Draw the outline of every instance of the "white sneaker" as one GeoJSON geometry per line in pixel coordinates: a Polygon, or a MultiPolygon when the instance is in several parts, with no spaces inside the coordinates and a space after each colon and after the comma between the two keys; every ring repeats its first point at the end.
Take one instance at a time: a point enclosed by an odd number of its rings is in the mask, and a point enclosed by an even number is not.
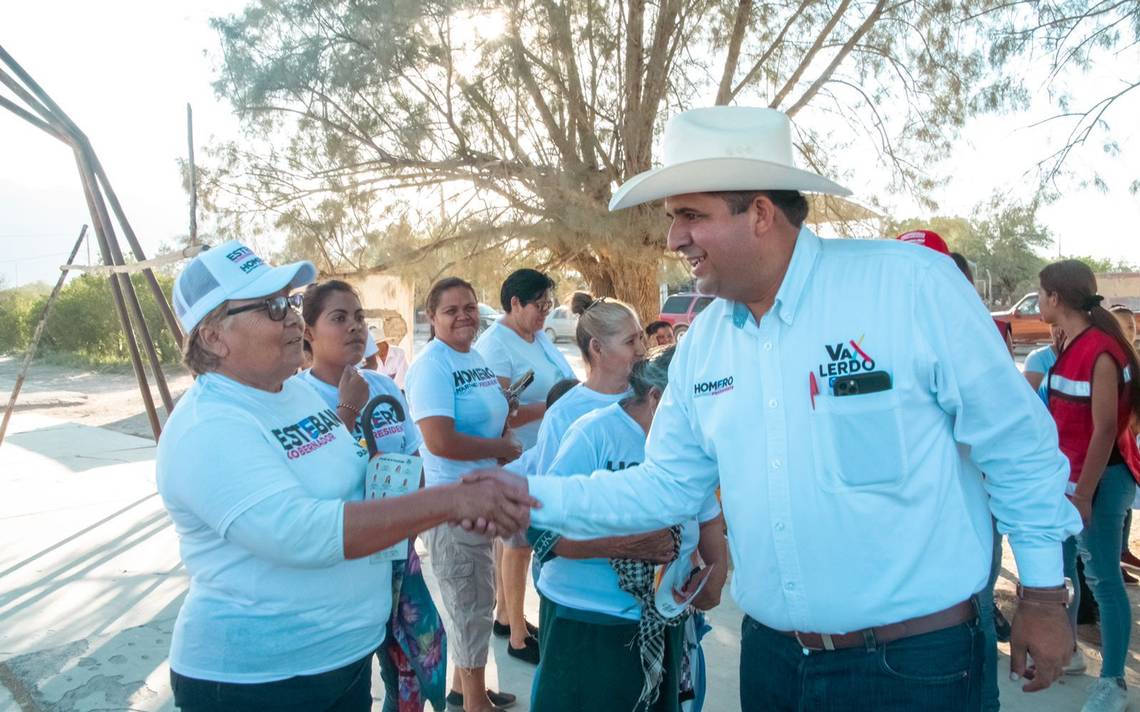
{"type": "Polygon", "coordinates": [[[1128,705],[1128,699],[1127,692],[1122,679],[1118,678],[1099,678],[1094,684],[1087,700],[1082,708],[1082,712],[1124,712],[1128,705]]]}
{"type": "Polygon", "coordinates": [[[1079,647],[1073,654],[1070,661],[1063,669],[1063,674],[1068,675],[1079,675],[1084,673],[1087,668],[1087,663],[1079,647]]]}

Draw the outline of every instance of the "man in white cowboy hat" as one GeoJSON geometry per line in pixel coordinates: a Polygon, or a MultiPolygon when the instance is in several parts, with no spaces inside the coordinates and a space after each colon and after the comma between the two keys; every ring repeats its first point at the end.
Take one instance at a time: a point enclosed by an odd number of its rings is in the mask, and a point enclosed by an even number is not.
{"type": "Polygon", "coordinates": [[[1043,689],[1057,678],[1073,647],[1064,610],[1069,594],[1062,575],[1061,542],[1080,528],[1080,518],[1063,496],[1068,467],[1047,414],[1011,363],[978,296],[945,256],[894,241],[821,240],[803,225],[809,206],[800,191],[848,195],[848,189],[794,165],[788,117],[771,109],[720,107],[688,111],[671,118],[664,132],[663,166],[635,176],[619,188],[609,206],[614,210],[662,199],[671,224],[667,245],[688,260],[700,291],[720,296],[695,322],[673,361],[669,386],[650,432],[645,464],[621,472],[569,478],[531,477],[530,493],[544,505],[531,513],[534,524],[579,539],[651,530],[692,516],[719,482],[735,568],[733,592],[742,609],[741,704],[745,710],[978,710],[982,643],[973,598],[986,584],[991,558],[991,510],[1013,546],[1023,587],[1012,642],[1012,675],[1027,678],[1026,691],[1043,689]]]}

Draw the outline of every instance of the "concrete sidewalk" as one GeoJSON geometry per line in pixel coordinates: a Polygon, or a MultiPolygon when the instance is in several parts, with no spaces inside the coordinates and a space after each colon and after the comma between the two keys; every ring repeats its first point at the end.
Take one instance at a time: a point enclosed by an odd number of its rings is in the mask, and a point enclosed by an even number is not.
{"type": "MultiPolygon", "coordinates": [[[[176,537],[154,488],[153,441],[26,413],[17,413],[0,453],[0,710],[171,710],[167,660],[171,628],[188,583],[179,559],[176,537]]],[[[740,612],[726,595],[724,604],[709,616],[714,628],[704,643],[710,678],[706,709],[715,712],[738,709],[738,668],[740,612]]],[[[1067,678],[1043,693],[1028,695],[1004,679],[1002,683],[1003,709],[1016,711],[1079,710],[1093,677],[1077,676],[1067,678]]],[[[507,657],[504,641],[494,640],[487,676],[493,687],[516,693],[526,711],[533,668],[507,657]]],[[[1130,654],[1128,683],[1140,686],[1140,659],[1130,654]]],[[[537,597],[532,589],[527,598],[528,618],[537,622],[537,597]]],[[[1100,661],[1095,648],[1083,646],[1093,675],[1100,661]]],[[[999,585],[1008,592],[1012,586],[1008,574],[999,585]]],[[[1014,561],[1007,551],[1005,566],[1012,571],[1014,561]]],[[[1001,667],[1008,673],[1008,659],[1003,656],[1001,667]]],[[[378,683],[374,690],[377,700],[383,694],[378,683]]]]}

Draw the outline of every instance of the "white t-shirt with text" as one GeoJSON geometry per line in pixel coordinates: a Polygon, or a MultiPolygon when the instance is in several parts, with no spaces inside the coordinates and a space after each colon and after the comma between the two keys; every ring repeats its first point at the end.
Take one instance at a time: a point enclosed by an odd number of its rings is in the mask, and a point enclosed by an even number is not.
{"type": "Polygon", "coordinates": [[[544,474],[557,454],[564,435],[572,424],[580,417],[592,411],[616,403],[630,395],[631,391],[615,394],[607,394],[592,390],[584,384],[579,384],[568,391],[546,412],[539,430],[539,434],[532,453],[524,455],[528,470],[524,472],[515,468],[522,475],[544,474]]]}
{"type": "MultiPolygon", "coordinates": [[[[571,425],[547,474],[569,476],[598,470],[619,471],[642,463],[645,452],[646,432],[616,403],[581,417],[571,425]]],[[[640,619],[640,607],[632,596],[620,588],[617,575],[608,558],[578,560],[555,557],[542,565],[541,575],[536,584],[540,592],[553,602],[580,610],[586,610],[632,620],[640,619]]],[[[700,534],[698,520],[689,520],[682,526],[681,557],[689,556],[696,550],[700,534]]],[[[714,494],[704,504],[699,516],[700,521],[710,521],[721,512],[714,494]]]]}
{"type": "MultiPolygon", "coordinates": [[[[475,347],[482,355],[488,366],[501,378],[506,378],[512,383],[518,379],[528,370],[534,370],[534,380],[519,398],[520,405],[527,405],[538,402],[544,403],[551,388],[561,380],[574,377],[574,373],[569,363],[542,331],[536,333],[533,342],[528,342],[500,321],[492,324],[477,340],[475,347]]],[[[525,449],[535,445],[541,422],[541,418],[513,429],[525,449]]]]}
{"type": "MultiPolygon", "coordinates": [[[[435,338],[425,348],[409,369],[407,383],[407,394],[413,420],[417,423],[428,417],[444,416],[453,419],[456,431],[469,436],[490,439],[502,436],[508,412],[508,404],[495,374],[486,364],[478,351],[459,352],[435,338]]],[[[427,486],[457,482],[465,473],[478,468],[496,466],[494,459],[464,461],[448,459],[432,453],[425,443],[423,450],[425,478],[427,486]]]]}
{"type": "MultiPolygon", "coordinates": [[[[411,454],[420,448],[422,440],[419,430],[411,419],[406,399],[392,379],[387,376],[368,369],[359,369],[359,373],[369,385],[369,400],[383,394],[395,399],[403,411],[402,420],[391,404],[382,404],[373,411],[372,423],[373,435],[380,452],[411,454]]],[[[339,402],[339,392],[336,385],[327,383],[314,376],[309,369],[295,376],[313,387],[329,407],[335,411],[339,402]]],[[[354,425],[353,434],[359,441],[363,441],[363,431],[361,427],[362,414],[354,425]]]]}
{"type": "Polygon", "coordinates": [[[343,503],[363,499],[366,454],[315,390],[293,377],[276,393],[245,386],[217,373],[200,375],[174,409],[158,444],[156,485],[179,536],[182,560],[190,576],[189,591],[175,623],[170,656],[171,669],[185,676],[222,682],[259,683],[330,671],[366,656],[382,642],[391,606],[391,564],[343,559],[343,503]]]}

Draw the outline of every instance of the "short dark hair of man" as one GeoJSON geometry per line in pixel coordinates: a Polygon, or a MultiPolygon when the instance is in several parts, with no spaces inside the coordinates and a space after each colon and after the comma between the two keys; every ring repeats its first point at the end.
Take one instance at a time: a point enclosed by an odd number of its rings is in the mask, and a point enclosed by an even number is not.
{"type": "Polygon", "coordinates": [[[504,281],[501,286],[500,297],[502,307],[508,314],[511,310],[512,297],[517,297],[523,306],[539,299],[548,291],[554,289],[555,283],[550,277],[540,271],[528,268],[524,268],[512,272],[504,281]]]}
{"type": "Polygon", "coordinates": [[[659,330],[664,327],[672,328],[671,323],[661,320],[650,322],[645,328],[645,332],[647,336],[653,336],[659,330]]]}
{"type": "Polygon", "coordinates": [[[559,381],[554,384],[548,392],[546,400],[546,407],[549,408],[567,392],[572,388],[580,383],[577,378],[567,378],[559,381]]]}
{"type": "Polygon", "coordinates": [[[960,270],[972,284],[974,281],[973,274],[968,261],[966,257],[960,253],[951,251],[950,256],[960,270]]]}
{"type": "Polygon", "coordinates": [[[795,190],[757,190],[753,191],[723,191],[711,193],[721,198],[727,203],[731,213],[735,215],[745,212],[757,196],[764,195],[780,210],[790,224],[797,228],[801,228],[809,213],[809,205],[804,195],[795,190]]]}

